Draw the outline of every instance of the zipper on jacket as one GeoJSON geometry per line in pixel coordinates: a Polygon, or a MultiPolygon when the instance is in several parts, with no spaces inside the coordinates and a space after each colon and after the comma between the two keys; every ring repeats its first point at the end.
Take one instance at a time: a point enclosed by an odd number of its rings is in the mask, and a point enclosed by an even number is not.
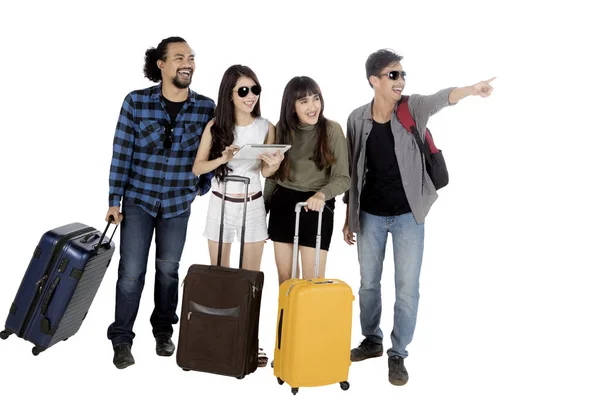
{"type": "Polygon", "coordinates": [[[44,290],[44,287],[51,271],[51,269],[55,262],[59,254],[61,254],[65,243],[72,238],[79,235],[95,230],[93,227],[88,227],[76,231],[62,237],[57,243],[55,247],[41,279],[36,284],[36,289],[34,297],[27,312],[26,316],[19,332],[19,336],[22,338],[33,315],[33,312],[37,306],[38,301],[44,290]]]}

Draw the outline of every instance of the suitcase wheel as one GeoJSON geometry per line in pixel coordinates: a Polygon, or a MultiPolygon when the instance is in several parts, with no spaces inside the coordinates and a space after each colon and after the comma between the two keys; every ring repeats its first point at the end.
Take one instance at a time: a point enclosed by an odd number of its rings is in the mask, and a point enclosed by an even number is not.
{"type": "Polygon", "coordinates": [[[0,332],[0,339],[5,340],[11,335],[11,333],[4,330],[0,332]]]}
{"type": "Polygon", "coordinates": [[[35,356],[39,355],[40,353],[44,351],[44,350],[36,346],[32,348],[32,354],[35,356]]]}
{"type": "Polygon", "coordinates": [[[350,385],[349,382],[345,381],[344,382],[340,382],[340,385],[341,389],[345,391],[349,389],[350,385]]]}
{"type": "Polygon", "coordinates": [[[293,395],[296,395],[297,394],[299,389],[297,388],[292,388],[291,390],[293,395]]]}
{"type": "Polygon", "coordinates": [[[186,368],[182,368],[182,370],[188,372],[186,371],[190,371],[190,369],[186,368]]]}
{"type": "Polygon", "coordinates": [[[277,378],[277,383],[278,381],[279,385],[283,385],[284,383],[284,381],[278,377],[277,378]]]}

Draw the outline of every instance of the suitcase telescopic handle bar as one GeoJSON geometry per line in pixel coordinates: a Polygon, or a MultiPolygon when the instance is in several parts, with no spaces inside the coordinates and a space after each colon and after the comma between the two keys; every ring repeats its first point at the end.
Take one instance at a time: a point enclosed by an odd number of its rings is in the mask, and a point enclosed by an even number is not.
{"type": "MultiPolygon", "coordinates": [[[[101,236],[95,249],[96,254],[97,254],[100,247],[103,246],[103,240],[111,224],[114,220],[114,219],[113,215],[109,215],[109,220],[104,231],[101,236]]],[[[118,227],[118,223],[117,223],[106,245],[109,247],[113,237],[118,227]]]]}
{"type": "MultiPolygon", "coordinates": [[[[299,237],[299,224],[300,214],[303,208],[309,204],[306,202],[298,202],[295,207],[296,218],[295,221],[295,228],[293,248],[292,273],[292,278],[296,277],[297,272],[299,237]]],[[[323,207],[318,210],[318,219],[316,240],[315,247],[315,279],[319,276],[321,234],[322,218],[323,207]]]]}
{"type": "Polygon", "coordinates": [[[240,241],[240,246],[239,269],[242,269],[243,261],[243,250],[245,238],[245,227],[247,204],[249,182],[250,184],[250,178],[242,176],[228,175],[223,178],[223,188],[221,212],[220,229],[218,251],[217,266],[221,266],[221,257],[223,241],[224,220],[224,216],[226,196],[226,190],[227,182],[231,181],[244,183],[245,187],[245,191],[241,232],[240,241]]]}

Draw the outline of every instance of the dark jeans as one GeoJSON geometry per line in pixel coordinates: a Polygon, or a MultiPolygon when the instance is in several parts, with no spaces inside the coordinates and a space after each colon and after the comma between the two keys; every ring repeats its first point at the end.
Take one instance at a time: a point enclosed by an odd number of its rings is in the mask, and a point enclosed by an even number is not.
{"type": "Polygon", "coordinates": [[[154,336],[172,336],[173,327],[179,320],[176,313],[178,300],[178,268],[186,238],[190,209],[181,215],[170,219],[154,218],[135,205],[124,204],[122,208],[123,219],[120,225],[120,258],[116,291],[115,321],[109,326],[107,334],[114,346],[123,343],[132,344],[134,337],[133,326],[138,313],[141,295],[144,286],[150,247],[153,235],[155,233],[156,258],[155,263],[154,310],[150,319],[154,336]]]}

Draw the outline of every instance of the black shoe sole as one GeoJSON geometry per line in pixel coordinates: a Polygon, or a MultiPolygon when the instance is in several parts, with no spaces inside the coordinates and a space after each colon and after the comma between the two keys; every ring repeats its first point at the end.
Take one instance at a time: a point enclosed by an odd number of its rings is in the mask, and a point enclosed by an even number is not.
{"type": "Polygon", "coordinates": [[[169,357],[173,355],[174,353],[174,351],[156,351],[156,354],[159,356],[165,357],[169,357]]]}
{"type": "Polygon", "coordinates": [[[375,353],[368,355],[366,355],[362,357],[352,357],[351,355],[351,362],[357,362],[362,361],[367,359],[380,357],[383,355],[383,351],[375,353]]]}
{"type": "Polygon", "coordinates": [[[392,385],[397,386],[403,386],[408,382],[408,378],[407,380],[401,380],[389,379],[389,381],[392,385]]]}
{"type": "Polygon", "coordinates": [[[126,368],[135,364],[135,361],[132,361],[127,363],[121,364],[117,364],[119,365],[112,363],[114,364],[116,368],[121,370],[126,368]]]}

